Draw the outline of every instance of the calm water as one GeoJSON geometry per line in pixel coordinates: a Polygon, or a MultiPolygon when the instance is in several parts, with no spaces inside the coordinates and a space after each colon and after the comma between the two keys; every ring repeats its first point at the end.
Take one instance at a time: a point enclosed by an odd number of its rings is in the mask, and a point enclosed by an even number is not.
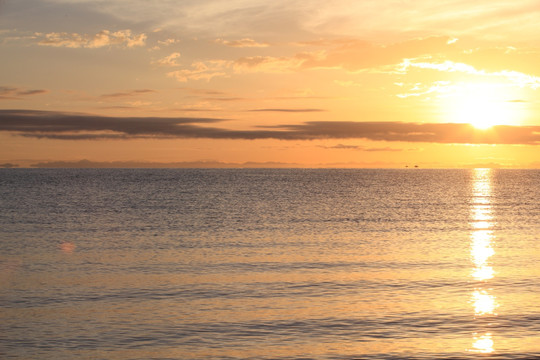
{"type": "Polygon", "coordinates": [[[344,359],[521,358],[540,357],[540,171],[494,170],[104,170],[0,169],[0,359],[344,359]]]}

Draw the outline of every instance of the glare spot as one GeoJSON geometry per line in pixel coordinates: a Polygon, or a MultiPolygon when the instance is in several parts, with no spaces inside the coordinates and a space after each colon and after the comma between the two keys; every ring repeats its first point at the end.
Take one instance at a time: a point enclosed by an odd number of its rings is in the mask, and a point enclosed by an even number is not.
{"type": "Polygon", "coordinates": [[[473,293],[473,299],[475,311],[475,315],[479,315],[494,314],[496,306],[495,297],[489,294],[485,291],[478,291],[478,290],[473,293]]]}
{"type": "Polygon", "coordinates": [[[492,339],[491,333],[487,333],[479,337],[475,337],[474,340],[473,347],[473,351],[483,353],[490,353],[494,351],[493,347],[494,343],[492,339]]]}
{"type": "Polygon", "coordinates": [[[488,266],[483,266],[481,267],[475,268],[472,274],[473,278],[478,281],[482,281],[490,279],[494,277],[494,271],[492,267],[488,266]]]}
{"type": "Polygon", "coordinates": [[[471,254],[474,263],[476,267],[480,267],[484,265],[490,257],[494,255],[495,252],[491,245],[491,240],[492,236],[490,231],[478,230],[471,235],[472,239],[471,248],[471,254]]]}

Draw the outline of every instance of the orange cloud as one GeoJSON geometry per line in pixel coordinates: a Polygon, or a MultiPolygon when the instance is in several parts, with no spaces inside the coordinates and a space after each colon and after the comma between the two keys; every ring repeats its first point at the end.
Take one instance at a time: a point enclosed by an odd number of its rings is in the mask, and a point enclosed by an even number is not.
{"type": "Polygon", "coordinates": [[[178,52],[175,52],[163,58],[156,61],[155,63],[161,66],[174,67],[180,66],[181,65],[177,63],[177,59],[182,55],[178,52]]]}
{"type": "Polygon", "coordinates": [[[216,42],[227,46],[234,47],[242,48],[249,47],[255,47],[259,48],[263,47],[267,47],[270,45],[267,43],[261,43],[249,38],[242,38],[244,39],[230,41],[222,39],[217,39],[216,42]]]}
{"type": "Polygon", "coordinates": [[[103,30],[98,33],[93,35],[61,32],[53,32],[45,34],[41,33],[35,33],[39,45],[46,46],[60,47],[77,48],[97,48],[115,45],[122,45],[128,48],[144,46],[147,38],[147,35],[143,33],[136,35],[132,34],[131,30],[127,29],[114,32],[107,30],[103,30]]]}
{"type": "MultiPolygon", "coordinates": [[[[208,80],[220,76],[229,76],[233,73],[285,73],[310,69],[327,68],[343,69],[349,71],[355,71],[399,64],[408,58],[416,58],[446,51],[455,51],[452,39],[448,37],[431,37],[427,38],[416,39],[387,46],[375,45],[364,41],[347,39],[325,40],[303,43],[304,45],[325,47],[327,49],[308,52],[303,52],[288,56],[277,57],[273,56],[254,56],[244,57],[234,60],[211,60],[194,62],[189,69],[178,70],[167,74],[181,82],[186,82],[190,80],[208,80]]],[[[171,64],[172,59],[167,57],[157,62],[164,64],[171,64]]]]}
{"type": "Polygon", "coordinates": [[[162,40],[158,40],[158,44],[165,46],[168,46],[179,42],[179,40],[172,38],[168,38],[170,39],[162,40]]]}
{"type": "Polygon", "coordinates": [[[231,62],[224,60],[211,60],[209,61],[200,61],[192,63],[191,69],[185,69],[174,71],[167,73],[167,77],[172,77],[181,82],[186,82],[189,80],[204,80],[208,81],[214,77],[227,76],[226,68],[230,67],[231,62]]]}
{"type": "Polygon", "coordinates": [[[308,61],[315,61],[322,56],[320,53],[301,53],[291,57],[285,57],[257,56],[240,58],[234,62],[234,69],[236,73],[254,72],[277,73],[283,73],[298,70],[308,61]]]}

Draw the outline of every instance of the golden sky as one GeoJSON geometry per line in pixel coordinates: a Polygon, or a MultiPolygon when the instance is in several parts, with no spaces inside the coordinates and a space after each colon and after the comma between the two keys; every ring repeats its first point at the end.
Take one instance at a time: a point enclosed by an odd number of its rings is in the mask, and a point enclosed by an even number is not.
{"type": "Polygon", "coordinates": [[[149,166],[235,166],[376,167],[540,167],[539,89],[540,85],[540,34],[538,30],[539,1],[433,1],[263,0],[156,0],[0,0],[0,163],[27,166],[46,163],[55,166],[149,166]]]}

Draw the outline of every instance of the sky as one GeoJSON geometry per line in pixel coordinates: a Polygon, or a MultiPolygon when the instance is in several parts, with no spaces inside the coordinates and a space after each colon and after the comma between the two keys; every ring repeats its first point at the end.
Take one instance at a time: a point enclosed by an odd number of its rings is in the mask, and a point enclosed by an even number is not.
{"type": "Polygon", "coordinates": [[[43,167],[51,166],[100,167],[268,167],[453,168],[488,167],[540,168],[540,33],[538,29],[539,1],[389,0],[286,0],[263,1],[259,0],[0,0],[0,166],[43,167]]]}

